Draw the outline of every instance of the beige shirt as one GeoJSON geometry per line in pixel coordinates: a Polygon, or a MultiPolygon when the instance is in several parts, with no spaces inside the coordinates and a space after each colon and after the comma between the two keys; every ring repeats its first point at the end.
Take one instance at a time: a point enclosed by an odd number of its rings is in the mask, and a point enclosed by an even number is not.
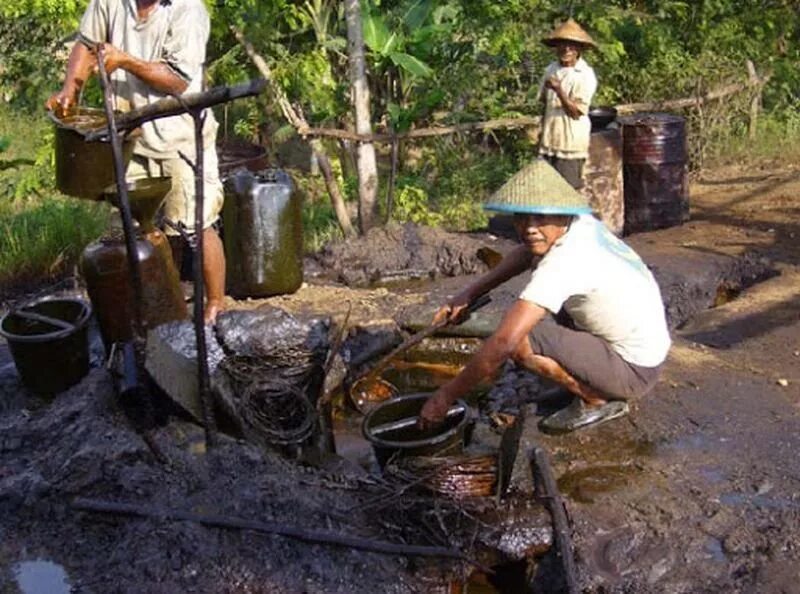
{"type": "Polygon", "coordinates": [[[563,67],[556,61],[548,66],[540,83],[539,97],[544,98],[545,106],[540,143],[540,154],[569,159],[587,159],[590,139],[591,125],[588,115],[589,106],[597,88],[597,81],[594,70],[580,57],[574,67],[563,67]],[[555,91],[545,88],[544,82],[553,75],[557,77],[568,97],[576,103],[582,114],[578,119],[574,119],[566,114],[555,91]]]}
{"type": "MultiPolygon", "coordinates": [[[[186,93],[203,91],[203,67],[211,21],[202,0],[161,0],[146,19],[140,21],[137,15],[136,0],[91,0],[82,18],[79,30],[82,41],[91,45],[102,42],[107,42],[143,61],[166,63],[189,84],[186,93]]],[[[142,134],[133,152],[156,159],[177,158],[179,150],[191,158],[194,154],[194,124],[191,115],[183,114],[145,123],[142,127],[142,134]]],[[[117,110],[124,111],[142,107],[169,96],[152,88],[135,76],[119,68],[111,76],[117,110]]],[[[204,147],[213,148],[218,126],[211,111],[207,109],[204,130],[204,147]]]]}

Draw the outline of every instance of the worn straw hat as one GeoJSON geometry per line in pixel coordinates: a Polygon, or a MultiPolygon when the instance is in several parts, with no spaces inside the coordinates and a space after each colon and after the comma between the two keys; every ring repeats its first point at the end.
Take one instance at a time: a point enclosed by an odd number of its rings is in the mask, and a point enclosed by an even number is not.
{"type": "Polygon", "coordinates": [[[545,159],[538,158],[518,172],[495,193],[483,207],[487,210],[510,213],[568,215],[588,214],[592,212],[587,199],[572,187],[545,159]]]}
{"type": "Polygon", "coordinates": [[[573,19],[569,19],[557,27],[548,35],[541,40],[545,45],[552,46],[556,45],[560,41],[570,41],[578,43],[587,47],[597,48],[597,44],[585,30],[573,19]]]}

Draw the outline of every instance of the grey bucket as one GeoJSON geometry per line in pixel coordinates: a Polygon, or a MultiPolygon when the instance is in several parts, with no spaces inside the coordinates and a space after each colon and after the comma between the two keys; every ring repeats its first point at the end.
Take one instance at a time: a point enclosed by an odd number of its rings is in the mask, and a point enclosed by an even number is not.
{"type": "Polygon", "coordinates": [[[91,306],[83,300],[72,298],[59,298],[40,301],[8,313],[0,320],[0,335],[7,340],[15,365],[25,387],[36,394],[51,395],[63,391],[80,381],[89,371],[88,323],[91,313],[91,306]]]}

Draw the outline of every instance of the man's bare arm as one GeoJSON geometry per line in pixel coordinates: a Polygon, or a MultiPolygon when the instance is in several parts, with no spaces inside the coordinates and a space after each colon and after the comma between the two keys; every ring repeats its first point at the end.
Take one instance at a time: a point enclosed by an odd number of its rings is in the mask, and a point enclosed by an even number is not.
{"type": "Polygon", "coordinates": [[[105,58],[105,66],[109,74],[115,70],[120,68],[132,74],[157,91],[167,94],[178,95],[184,92],[188,87],[188,82],[178,74],[166,62],[147,62],[139,59],[107,43],[102,45],[105,58]]]}

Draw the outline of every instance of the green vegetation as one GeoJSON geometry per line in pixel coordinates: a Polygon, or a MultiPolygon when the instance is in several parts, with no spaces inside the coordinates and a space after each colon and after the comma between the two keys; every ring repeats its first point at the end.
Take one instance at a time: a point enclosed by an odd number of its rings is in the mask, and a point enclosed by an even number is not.
{"type": "Polygon", "coordinates": [[[27,281],[39,281],[58,278],[66,272],[71,272],[84,246],[98,237],[105,230],[108,220],[108,209],[99,204],[71,199],[52,197],[18,209],[0,208],[0,287],[27,281]]]}
{"type": "Polygon", "coordinates": [[[108,224],[109,210],[105,205],[62,197],[54,190],[49,124],[42,115],[34,116],[0,107],[0,208],[0,288],[6,289],[18,283],[47,281],[71,272],[84,246],[102,234],[108,224]]]}
{"type": "MultiPolygon", "coordinates": [[[[548,0],[362,0],[374,130],[387,132],[540,113],[534,94],[542,71],[553,55],[538,40],[574,8],[574,17],[589,30],[601,47],[587,56],[601,81],[595,104],[657,101],[694,95],[747,79],[746,60],[752,60],[759,74],[772,74],[763,92],[763,111],[756,140],[748,139],[750,93],[680,112],[687,117],[691,166],[696,169],[716,160],[797,156],[800,137],[800,2],[796,0],[587,0],[580,2],[548,0]]],[[[15,228],[27,210],[51,217],[104,218],[85,204],[83,212],[44,208],[53,197],[49,127],[39,111],[48,94],[58,87],[68,52],[67,43],[88,0],[4,0],[0,5],[0,106],[0,211],[3,223],[15,228]]],[[[233,83],[258,75],[229,29],[236,26],[268,62],[275,80],[313,126],[352,129],[345,22],[341,0],[207,0],[213,18],[208,71],[213,84],[233,83]]],[[[472,230],[486,222],[478,204],[535,154],[535,145],[523,131],[498,131],[401,142],[391,218],[472,230]]],[[[268,129],[273,146],[293,135],[276,103],[270,95],[230,104],[219,118],[227,132],[258,142],[268,129]]],[[[307,248],[316,249],[340,233],[321,178],[292,171],[306,197],[304,216],[307,248]]],[[[353,206],[353,145],[325,141],[349,206],[353,206]]],[[[389,146],[378,146],[383,215],[387,214],[389,146]]],[[[77,253],[62,246],[37,270],[48,270],[61,253],[77,253]]],[[[91,226],[74,237],[78,243],[95,232],[91,226]]],[[[89,101],[96,100],[96,89],[87,93],[89,101]]],[[[8,251],[3,243],[3,272],[8,251]]]]}

